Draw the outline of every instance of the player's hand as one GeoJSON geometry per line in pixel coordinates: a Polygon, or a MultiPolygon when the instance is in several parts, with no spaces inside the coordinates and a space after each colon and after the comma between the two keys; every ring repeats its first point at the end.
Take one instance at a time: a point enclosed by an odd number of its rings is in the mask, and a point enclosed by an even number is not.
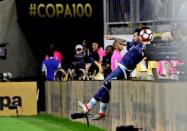
{"type": "Polygon", "coordinates": [[[173,38],[171,34],[171,32],[166,32],[162,34],[162,40],[165,41],[169,41],[173,40],[173,38]]]}
{"type": "Polygon", "coordinates": [[[107,35],[105,36],[106,40],[112,40],[114,38],[110,35],[107,35]]]}

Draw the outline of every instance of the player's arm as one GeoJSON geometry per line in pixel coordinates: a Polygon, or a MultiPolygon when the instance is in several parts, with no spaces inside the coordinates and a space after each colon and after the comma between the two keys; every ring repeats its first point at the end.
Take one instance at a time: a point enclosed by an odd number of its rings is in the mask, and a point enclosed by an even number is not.
{"type": "Polygon", "coordinates": [[[106,40],[114,40],[124,44],[124,46],[127,46],[127,41],[123,39],[114,37],[110,35],[107,35],[105,36],[106,40]]]}

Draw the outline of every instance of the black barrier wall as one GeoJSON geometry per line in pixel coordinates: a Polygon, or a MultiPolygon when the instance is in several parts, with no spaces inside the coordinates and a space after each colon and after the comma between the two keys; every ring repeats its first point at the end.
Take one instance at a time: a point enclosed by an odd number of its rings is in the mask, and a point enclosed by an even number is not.
{"type": "MultiPolygon", "coordinates": [[[[134,125],[135,128],[142,128],[143,131],[165,131],[169,130],[178,131],[186,131],[187,127],[186,123],[187,115],[186,109],[187,107],[186,100],[187,102],[187,96],[186,94],[187,90],[186,86],[187,82],[159,82],[137,81],[116,80],[112,81],[111,98],[109,107],[106,113],[106,119],[98,121],[91,121],[91,124],[100,127],[105,128],[109,130],[115,131],[117,127],[128,125],[134,125]]],[[[58,116],[71,119],[71,114],[82,110],[78,106],[77,101],[88,102],[92,98],[94,94],[102,84],[102,81],[69,81],[65,82],[45,82],[46,96],[46,113],[51,114],[58,116]]],[[[99,104],[93,109],[91,113],[95,114],[99,109],[99,104]]],[[[85,123],[86,123],[86,120],[78,120],[85,123]]]]}

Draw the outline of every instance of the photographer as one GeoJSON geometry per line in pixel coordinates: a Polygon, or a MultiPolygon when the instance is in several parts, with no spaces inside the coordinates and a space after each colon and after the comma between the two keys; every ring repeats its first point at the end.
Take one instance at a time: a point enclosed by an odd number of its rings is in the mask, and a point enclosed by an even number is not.
{"type": "MultiPolygon", "coordinates": [[[[181,32],[182,30],[177,29],[173,29],[171,33],[169,32],[164,33],[165,37],[167,33],[168,37],[167,36],[167,41],[165,41],[161,39],[163,38],[158,36],[153,39],[152,44],[147,47],[147,51],[148,59],[151,60],[157,61],[157,67],[154,71],[153,69],[154,78],[157,80],[158,79],[162,79],[177,80],[179,79],[179,75],[180,71],[177,69],[183,64],[183,60],[184,61],[182,57],[186,56],[182,50],[184,49],[185,43],[183,42],[182,41],[178,35],[182,33],[181,32]],[[169,39],[171,41],[168,41],[169,39]],[[177,31],[177,35],[176,33],[177,31]]],[[[181,34],[180,36],[182,36],[181,34]]]]}
{"type": "Polygon", "coordinates": [[[158,45],[157,50],[158,52],[154,51],[156,52],[154,57],[157,59],[157,58],[161,60],[157,62],[157,78],[165,79],[169,79],[176,80],[180,79],[181,77],[185,77],[186,71],[187,73],[186,67],[187,59],[187,54],[185,50],[186,50],[187,44],[186,45],[187,37],[187,23],[178,22],[175,28],[173,28],[171,32],[166,32],[162,34],[162,36],[158,42],[158,40],[154,40],[152,43],[156,45],[158,45]],[[161,56],[156,56],[156,55],[160,55],[161,56]]]}

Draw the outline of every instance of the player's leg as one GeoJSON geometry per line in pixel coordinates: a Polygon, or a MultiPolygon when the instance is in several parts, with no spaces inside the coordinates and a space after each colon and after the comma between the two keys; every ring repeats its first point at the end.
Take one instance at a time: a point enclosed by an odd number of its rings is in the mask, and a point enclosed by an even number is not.
{"type": "Polygon", "coordinates": [[[84,112],[90,112],[91,110],[97,102],[101,101],[100,106],[100,110],[99,112],[100,114],[105,113],[105,112],[107,108],[108,103],[110,98],[110,96],[109,92],[111,88],[111,82],[112,78],[119,77],[117,78],[125,76],[123,75],[123,71],[118,67],[116,70],[111,73],[110,74],[104,81],[103,85],[101,87],[96,93],[92,99],[86,104],[82,104],[80,101],[79,104],[84,112]]]}
{"type": "Polygon", "coordinates": [[[109,83],[107,84],[103,84],[103,85],[97,92],[94,96],[89,102],[84,104],[80,102],[78,103],[80,107],[81,107],[84,112],[90,112],[97,102],[101,101],[101,99],[102,99],[106,100],[103,102],[108,103],[109,101],[109,89],[108,89],[104,86],[108,85],[106,86],[109,87],[111,86],[111,82],[109,80],[108,82],[104,81],[104,83],[109,83]]]}
{"type": "Polygon", "coordinates": [[[109,97],[105,97],[108,96],[109,96],[109,91],[107,88],[106,90],[104,86],[102,86],[97,92],[94,96],[89,102],[84,104],[80,102],[78,103],[80,107],[81,107],[84,112],[90,112],[97,102],[98,102],[103,98],[107,100],[107,103],[109,101],[109,97]]]}
{"type": "Polygon", "coordinates": [[[105,113],[110,99],[110,95],[108,90],[107,92],[106,92],[102,94],[104,96],[101,96],[100,105],[99,112],[91,119],[94,120],[99,120],[105,117],[105,113]]]}
{"type": "MultiPolygon", "coordinates": [[[[118,68],[110,74],[105,80],[102,87],[101,87],[92,99],[94,99],[98,101],[100,101],[100,109],[98,113],[91,119],[96,120],[97,120],[101,119],[105,117],[105,113],[110,99],[110,94],[109,92],[111,88],[111,82],[112,78],[116,78],[114,77],[120,78],[124,76],[123,73],[123,71],[119,68],[118,68]]],[[[89,104],[90,103],[86,104],[89,105],[89,104]]]]}

